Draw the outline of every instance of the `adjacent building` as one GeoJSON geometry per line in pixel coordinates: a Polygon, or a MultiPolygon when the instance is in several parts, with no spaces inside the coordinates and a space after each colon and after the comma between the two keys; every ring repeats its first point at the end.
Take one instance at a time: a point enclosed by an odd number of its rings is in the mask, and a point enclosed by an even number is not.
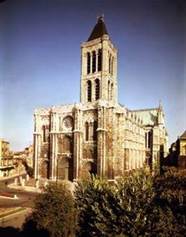
{"type": "Polygon", "coordinates": [[[186,169],[186,131],[184,131],[184,132],[178,139],[179,152],[178,163],[178,167],[185,169],[186,169]]]}
{"type": "Polygon", "coordinates": [[[178,139],[173,143],[172,144],[169,150],[169,153],[164,162],[164,165],[170,166],[174,166],[180,169],[186,169],[186,131],[184,131],[182,135],[178,137],[178,139]]]}
{"type": "Polygon", "coordinates": [[[0,177],[10,176],[9,175],[11,170],[14,168],[13,163],[13,159],[12,152],[10,150],[10,146],[9,142],[1,138],[0,139],[0,177]]]}
{"type": "Polygon", "coordinates": [[[113,179],[119,176],[124,175],[126,171],[139,168],[148,165],[153,169],[154,166],[158,161],[160,153],[160,147],[167,152],[167,142],[168,138],[165,126],[164,115],[163,109],[161,105],[148,109],[132,110],[123,106],[118,102],[117,57],[118,51],[112,42],[107,31],[103,18],[100,16],[87,41],[81,44],[81,66],[80,95],[80,102],[75,104],[54,106],[47,108],[39,108],[35,110],[34,117],[34,176],[38,179],[44,178],[54,180],[59,179],[76,180],[80,178],[84,172],[90,172],[109,179],[113,179]]]}

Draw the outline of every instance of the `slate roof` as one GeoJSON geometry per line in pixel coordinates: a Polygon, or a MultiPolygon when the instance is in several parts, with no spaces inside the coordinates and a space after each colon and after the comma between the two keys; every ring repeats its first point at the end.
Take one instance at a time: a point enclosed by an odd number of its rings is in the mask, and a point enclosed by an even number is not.
{"type": "Polygon", "coordinates": [[[153,126],[157,124],[158,118],[158,112],[159,108],[150,108],[152,109],[147,109],[135,110],[131,110],[131,112],[133,112],[137,115],[143,120],[143,124],[147,126],[153,126]]]}
{"type": "Polygon", "coordinates": [[[108,34],[105,23],[104,22],[103,18],[102,16],[98,18],[97,22],[90,35],[87,41],[90,41],[101,37],[105,34],[107,34],[108,36],[108,34]]]}

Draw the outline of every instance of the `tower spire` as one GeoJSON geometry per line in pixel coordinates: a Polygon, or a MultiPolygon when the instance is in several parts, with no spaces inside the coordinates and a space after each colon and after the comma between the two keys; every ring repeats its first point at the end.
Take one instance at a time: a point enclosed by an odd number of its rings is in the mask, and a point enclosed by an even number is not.
{"type": "Polygon", "coordinates": [[[104,22],[104,16],[102,13],[102,15],[97,17],[97,22],[90,35],[87,41],[90,41],[101,37],[106,34],[107,36],[108,34],[105,23],[104,22]]]}

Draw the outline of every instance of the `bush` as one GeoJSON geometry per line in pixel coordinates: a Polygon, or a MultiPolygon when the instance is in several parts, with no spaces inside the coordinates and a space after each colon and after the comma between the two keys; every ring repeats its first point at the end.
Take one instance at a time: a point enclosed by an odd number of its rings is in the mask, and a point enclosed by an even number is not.
{"type": "Polygon", "coordinates": [[[83,180],[79,181],[76,186],[74,194],[75,200],[65,183],[59,184],[52,184],[48,186],[43,194],[39,195],[36,201],[34,211],[31,219],[35,225],[37,234],[39,227],[40,232],[45,236],[58,237],[62,236],[66,237],[75,236],[76,230],[76,236],[83,237],[124,237],[147,236],[154,237],[158,236],[162,237],[175,236],[179,237],[184,236],[186,229],[185,191],[186,175],[175,170],[166,172],[162,175],[153,176],[150,172],[143,170],[139,170],[134,172],[129,173],[122,178],[112,183],[97,177],[85,176],[83,180]]]}
{"type": "Polygon", "coordinates": [[[184,170],[179,170],[175,168],[167,168],[169,169],[164,169],[164,173],[163,175],[154,177],[154,181],[153,185],[155,190],[156,190],[156,200],[162,208],[166,206],[171,209],[171,211],[174,217],[175,222],[174,227],[174,228],[178,236],[184,236],[184,235],[186,231],[186,171],[184,170]]]}
{"type": "Polygon", "coordinates": [[[79,228],[77,232],[78,236],[121,236],[181,236],[175,217],[169,205],[163,206],[157,197],[156,191],[154,187],[154,178],[149,173],[142,170],[140,171],[133,172],[119,180],[114,185],[110,185],[107,181],[102,180],[98,178],[94,178],[90,181],[82,181],[78,183],[75,193],[77,209],[79,210],[78,215],[78,222],[79,228]]]}
{"type": "Polygon", "coordinates": [[[35,202],[35,206],[33,214],[33,220],[37,223],[37,227],[48,231],[51,237],[65,237],[74,236],[75,225],[76,217],[76,212],[74,206],[74,200],[72,194],[66,184],[62,183],[63,184],[51,184],[47,186],[44,193],[38,196],[35,202]]]}

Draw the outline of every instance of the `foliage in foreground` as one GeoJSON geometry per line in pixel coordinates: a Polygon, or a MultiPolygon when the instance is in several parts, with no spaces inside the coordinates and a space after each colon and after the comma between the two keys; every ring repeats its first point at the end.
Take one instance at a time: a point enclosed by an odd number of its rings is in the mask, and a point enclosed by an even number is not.
{"type": "MultiPolygon", "coordinates": [[[[76,198],[76,204],[79,211],[78,216],[78,224],[79,228],[77,232],[77,236],[113,236],[163,236],[183,236],[185,228],[184,216],[184,212],[178,216],[175,215],[175,213],[170,204],[171,202],[161,189],[161,184],[166,187],[166,186],[167,178],[163,176],[161,182],[158,181],[159,177],[152,177],[149,172],[141,171],[133,172],[120,180],[113,185],[111,185],[106,181],[96,178],[86,181],[85,180],[78,183],[75,194],[76,198]]],[[[171,179],[171,174],[166,175],[171,179]]],[[[178,199],[177,206],[180,206],[178,199]]],[[[170,191],[170,187],[166,188],[170,191]]]]}
{"type": "MultiPolygon", "coordinates": [[[[39,195],[36,201],[34,212],[31,218],[31,224],[36,226],[34,228],[45,236],[58,237],[62,236],[67,237],[77,236],[82,237],[121,237],[150,236],[155,237],[160,236],[164,237],[173,236],[179,237],[184,236],[186,229],[185,203],[186,187],[186,174],[175,171],[167,171],[162,175],[152,176],[148,171],[141,170],[129,173],[119,180],[114,183],[110,183],[106,180],[95,177],[88,177],[78,182],[73,197],[65,183],[59,184],[50,184],[43,194],[39,195]]],[[[25,229],[30,233],[29,224],[25,229]]]]}
{"type": "Polygon", "coordinates": [[[59,184],[51,184],[47,186],[45,192],[37,197],[35,204],[35,208],[32,217],[32,219],[36,222],[39,229],[48,230],[50,237],[62,237],[73,236],[75,228],[75,216],[74,199],[69,189],[65,183],[59,184]]]}

